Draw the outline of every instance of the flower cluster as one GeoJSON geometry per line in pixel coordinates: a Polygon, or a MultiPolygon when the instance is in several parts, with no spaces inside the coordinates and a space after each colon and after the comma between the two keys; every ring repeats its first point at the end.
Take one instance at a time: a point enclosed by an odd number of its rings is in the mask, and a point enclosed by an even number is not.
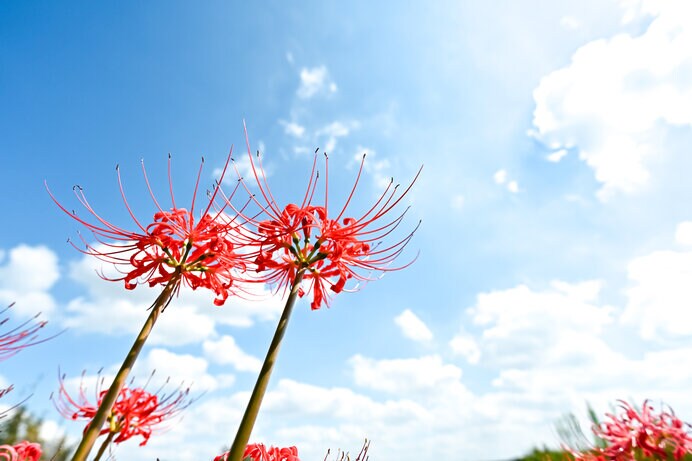
{"type": "Polygon", "coordinates": [[[0,445],[0,461],[39,461],[42,454],[41,444],[24,441],[13,446],[9,445],[0,445]]]}
{"type": "MultiPolygon", "coordinates": [[[[248,154],[253,175],[265,203],[256,202],[262,209],[265,219],[243,216],[246,221],[256,227],[256,232],[245,231],[248,241],[258,248],[254,261],[260,282],[273,284],[278,289],[289,289],[293,284],[298,273],[302,274],[303,285],[299,289],[299,296],[312,292],[311,309],[319,309],[323,302],[329,305],[329,293],[339,293],[343,291],[348,281],[352,279],[358,282],[373,280],[373,274],[403,269],[414,261],[393,268],[392,263],[402,252],[414,234],[417,227],[396,243],[388,245],[381,244],[399,225],[403,220],[406,210],[389,219],[385,217],[399,204],[418,178],[420,170],[406,189],[399,194],[399,187],[391,181],[373,205],[358,218],[347,216],[347,209],[354,196],[363,170],[365,159],[364,154],[354,184],[343,206],[335,216],[331,215],[328,203],[328,158],[325,154],[325,185],[324,204],[314,205],[313,200],[319,176],[316,170],[317,156],[316,151],[311,174],[301,204],[290,203],[281,208],[276,202],[269,188],[259,154],[255,163],[248,144],[248,154]]],[[[241,180],[250,194],[251,189],[241,180]]]]}
{"type": "Polygon", "coordinates": [[[620,400],[620,407],[623,411],[619,415],[610,414],[606,415],[609,420],[594,426],[593,431],[595,435],[605,441],[605,448],[596,448],[580,453],[573,453],[577,461],[603,461],[607,460],[624,461],[647,459],[669,459],[671,454],[678,461],[682,459],[685,455],[692,454],[692,439],[687,431],[688,425],[675,416],[672,411],[662,411],[657,414],[652,406],[645,401],[640,412],[625,402],[620,400]]]}
{"type": "Polygon", "coordinates": [[[82,238],[84,246],[74,246],[80,251],[113,265],[119,273],[116,277],[99,274],[106,280],[124,282],[125,288],[130,290],[141,284],[164,287],[151,308],[151,312],[108,391],[97,391],[95,405],[87,401],[82,388],[76,401],[68,395],[62,382],[56,408],[68,418],[90,420],[74,456],[74,461],[85,461],[98,435],[108,435],[96,459],[110,442],[119,443],[140,434],[146,443],[154,426],[186,406],[182,392],[168,403],[145,390],[125,387],[127,376],[160,314],[184,284],[192,289],[205,288],[215,292],[215,305],[223,305],[229,296],[245,293],[245,283],[267,283],[279,291],[290,292],[261,373],[231,449],[230,457],[236,461],[243,450],[256,461],[298,461],[296,447],[281,449],[247,444],[296,297],[312,294],[311,309],[330,304],[330,295],[351,289],[357,289],[361,283],[373,280],[385,272],[403,269],[414,261],[395,266],[395,262],[412,238],[418,227],[405,233],[393,244],[381,243],[395,235],[407,212],[394,212],[416,181],[421,170],[403,191],[391,181],[373,205],[355,216],[348,211],[364,169],[364,155],[354,184],[342,207],[334,214],[329,207],[329,158],[325,155],[324,201],[318,205],[313,202],[319,179],[316,152],[303,201],[280,206],[271,194],[259,155],[254,162],[246,132],[249,163],[260,194],[256,194],[235,167],[239,179],[232,194],[226,195],[220,186],[231,159],[230,154],[220,176],[208,196],[208,203],[197,219],[194,210],[203,164],[199,169],[189,210],[176,206],[171,177],[171,161],[169,155],[168,170],[171,208],[165,210],[156,199],[142,163],[143,176],[156,210],[151,223],[143,224],[137,219],[125,195],[120,170],[116,167],[119,189],[126,210],[138,229],[130,231],[108,222],[94,210],[80,187],[73,188],[78,201],[88,212],[86,219],[69,211],[48,191],[59,208],[92,232],[96,244],[82,238]],[[233,197],[241,186],[249,197],[241,207],[233,203],[233,197]],[[258,210],[247,211],[256,205],[258,210]]]}
{"type": "MultiPolygon", "coordinates": [[[[248,444],[242,458],[244,459],[249,458],[253,461],[300,461],[298,457],[298,449],[294,446],[285,448],[271,447],[267,449],[264,444],[248,444]]],[[[225,453],[214,458],[214,461],[226,461],[228,457],[229,453],[225,453]]]]}
{"type": "MultiPolygon", "coordinates": [[[[169,394],[150,393],[143,388],[122,387],[117,399],[110,412],[106,424],[101,429],[99,435],[113,434],[112,443],[119,444],[135,436],[142,436],[141,446],[145,445],[154,431],[166,420],[174,417],[193,402],[189,398],[189,388],[181,389],[169,394]]],[[[92,404],[87,397],[83,379],[80,387],[78,399],[74,399],[69,395],[65,387],[63,375],[60,380],[60,386],[58,398],[53,400],[57,409],[64,417],[74,420],[80,419],[91,421],[108,389],[101,390],[103,379],[96,388],[96,403],[92,404]]]]}
{"type": "MultiPolygon", "coordinates": [[[[199,219],[195,218],[194,209],[203,163],[199,170],[190,209],[180,208],[176,204],[171,181],[171,163],[169,155],[168,173],[172,208],[163,210],[152,191],[143,162],[142,169],[149,193],[158,211],[154,215],[152,224],[144,225],[135,216],[125,195],[119,168],[116,168],[121,195],[126,209],[137,227],[138,231],[128,231],[106,221],[92,208],[80,186],[73,187],[78,200],[91,215],[93,220],[82,219],[75,212],[70,212],[48,191],[55,202],[60,208],[92,232],[98,244],[90,244],[83,238],[84,248],[76,247],[80,251],[114,265],[122,273],[122,277],[101,277],[113,281],[124,281],[125,289],[134,289],[138,284],[146,283],[150,286],[164,285],[173,280],[178,291],[181,282],[193,289],[204,288],[212,290],[216,294],[215,305],[223,305],[232,289],[235,270],[245,270],[245,260],[237,251],[237,246],[232,237],[236,224],[231,220],[219,220],[227,204],[212,209],[218,190],[216,187],[199,219]]],[[[219,183],[224,179],[222,173],[219,183]]]]}

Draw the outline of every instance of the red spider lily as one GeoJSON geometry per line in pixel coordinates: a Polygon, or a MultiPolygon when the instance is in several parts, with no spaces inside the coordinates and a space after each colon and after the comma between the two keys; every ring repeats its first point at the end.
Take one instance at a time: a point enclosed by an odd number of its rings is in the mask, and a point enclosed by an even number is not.
{"type": "Polygon", "coordinates": [[[41,457],[42,453],[40,444],[23,441],[13,446],[9,445],[0,445],[0,461],[39,461],[41,457]]]}
{"type": "MultiPolygon", "coordinates": [[[[47,339],[37,340],[38,336],[38,331],[46,325],[46,321],[32,322],[40,316],[40,313],[31,319],[15,327],[9,331],[0,334],[0,361],[5,360],[25,348],[45,341],[47,339]]],[[[0,326],[3,326],[10,321],[8,316],[0,321],[0,326]]],[[[0,312],[1,315],[11,308],[14,304],[14,302],[0,312]]]]}
{"type": "MultiPolygon", "coordinates": [[[[268,449],[262,444],[248,444],[244,453],[242,459],[250,458],[253,461],[300,461],[298,457],[298,449],[294,446],[285,448],[271,447],[268,449]]],[[[225,453],[216,457],[215,457],[213,461],[225,461],[228,459],[229,453],[225,453]]]]}
{"type": "MultiPolygon", "coordinates": [[[[119,444],[135,436],[141,436],[143,439],[139,446],[144,446],[148,441],[154,430],[165,429],[159,427],[163,422],[176,416],[194,401],[189,399],[189,388],[181,389],[169,394],[160,394],[163,387],[153,394],[142,388],[123,387],[108,416],[107,421],[100,431],[99,435],[109,434],[113,443],[119,444]]],[[[74,420],[80,419],[91,421],[108,390],[102,390],[103,379],[99,380],[95,392],[95,404],[90,403],[86,395],[86,391],[83,381],[83,375],[78,398],[74,399],[70,396],[65,388],[63,375],[60,380],[59,398],[53,400],[57,410],[66,418],[74,420]]],[[[85,431],[90,426],[88,422],[85,431]]]]}
{"type": "Polygon", "coordinates": [[[678,461],[688,454],[692,454],[692,439],[685,428],[690,426],[676,417],[672,411],[662,411],[658,414],[654,414],[654,408],[645,401],[640,412],[624,401],[619,401],[623,411],[620,415],[606,414],[608,420],[593,427],[594,434],[606,442],[606,446],[602,448],[597,448],[581,453],[573,453],[577,461],[613,460],[618,461],[626,461],[645,458],[658,459],[669,459],[670,453],[678,461]]]}
{"type": "MultiPolygon", "coordinates": [[[[171,161],[169,155],[168,176],[172,207],[169,211],[162,208],[153,193],[142,161],[142,170],[149,193],[158,211],[154,215],[152,224],[144,225],[135,216],[125,196],[119,169],[116,167],[120,192],[126,209],[139,230],[129,231],[111,224],[94,211],[80,187],[76,185],[73,189],[78,200],[93,217],[91,221],[78,216],[61,205],[48,189],[50,196],[61,209],[92,232],[98,244],[92,245],[83,240],[85,248],[76,248],[83,253],[94,256],[116,267],[124,276],[110,279],[101,273],[102,278],[112,281],[123,281],[127,289],[134,289],[138,284],[147,283],[151,286],[164,285],[179,273],[181,281],[194,290],[201,287],[210,289],[216,294],[215,305],[224,305],[234,282],[237,270],[245,270],[245,259],[237,251],[237,245],[232,236],[237,226],[233,219],[218,220],[228,205],[226,202],[212,211],[213,205],[221,188],[215,187],[209,198],[209,202],[198,220],[194,214],[195,202],[204,160],[199,168],[190,210],[176,206],[171,179],[171,161]]],[[[218,182],[222,182],[228,163],[228,159],[218,182]]]]}
{"type": "MultiPolygon", "coordinates": [[[[312,204],[319,176],[316,171],[317,151],[305,194],[300,205],[291,203],[282,208],[278,205],[269,188],[259,155],[255,164],[246,134],[251,168],[261,196],[266,204],[255,202],[263,209],[259,216],[268,215],[268,220],[244,216],[247,222],[256,227],[256,232],[251,233],[243,229],[249,245],[257,245],[259,249],[255,257],[256,270],[260,275],[258,281],[272,284],[278,289],[291,287],[298,273],[303,270],[303,285],[298,292],[300,296],[312,292],[311,309],[319,309],[322,303],[329,305],[329,294],[343,291],[348,281],[352,279],[358,282],[373,280],[372,274],[404,269],[414,261],[393,268],[392,263],[402,253],[418,226],[401,240],[391,245],[382,245],[381,241],[391,235],[403,220],[406,210],[391,218],[387,217],[410,190],[420,174],[420,169],[405,191],[399,193],[399,187],[391,181],[372,207],[359,218],[347,217],[347,209],[354,195],[363,171],[365,159],[364,155],[353,187],[344,205],[335,217],[331,217],[328,205],[328,158],[325,154],[325,169],[326,175],[324,205],[317,206],[312,204]]],[[[249,194],[249,189],[241,177],[241,181],[249,194]]]]}

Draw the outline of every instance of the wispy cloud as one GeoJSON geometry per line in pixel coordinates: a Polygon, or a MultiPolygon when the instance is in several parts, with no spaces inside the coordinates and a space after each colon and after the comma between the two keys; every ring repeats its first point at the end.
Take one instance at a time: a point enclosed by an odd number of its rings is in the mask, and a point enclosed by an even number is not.
{"type": "Polygon", "coordinates": [[[357,129],[360,124],[356,121],[335,121],[322,127],[316,133],[317,140],[324,140],[324,150],[327,152],[333,152],[336,146],[338,139],[348,136],[352,130],[357,129]]]}
{"type": "Polygon", "coordinates": [[[337,92],[337,85],[332,80],[326,67],[323,64],[322,66],[311,68],[302,68],[300,72],[300,85],[297,91],[298,98],[308,99],[320,94],[332,94],[337,92]]]}
{"type": "Polygon", "coordinates": [[[301,138],[305,133],[305,127],[295,122],[287,122],[283,120],[280,120],[280,124],[284,127],[284,132],[289,135],[296,138],[301,138]]]}
{"type": "Polygon", "coordinates": [[[508,191],[515,194],[519,192],[519,186],[517,180],[509,180],[507,170],[502,169],[495,172],[493,176],[494,182],[499,185],[504,185],[508,191]]]}

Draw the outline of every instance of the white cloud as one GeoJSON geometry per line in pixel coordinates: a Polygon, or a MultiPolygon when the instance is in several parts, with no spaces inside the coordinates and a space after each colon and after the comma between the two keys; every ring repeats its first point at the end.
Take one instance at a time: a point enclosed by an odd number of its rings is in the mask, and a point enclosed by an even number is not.
{"type": "Polygon", "coordinates": [[[185,389],[190,386],[192,395],[232,385],[234,381],[231,375],[221,374],[214,376],[208,372],[208,362],[204,358],[188,354],[178,354],[162,348],[155,348],[150,350],[146,357],[136,363],[133,373],[140,381],[149,376],[151,372],[155,371],[154,378],[151,383],[151,388],[155,389],[160,386],[170,378],[170,387],[164,390],[170,392],[179,385],[183,385],[185,389]]]}
{"type": "Polygon", "coordinates": [[[280,122],[284,129],[285,133],[296,138],[301,138],[305,133],[305,127],[298,124],[294,122],[288,122],[281,120],[280,122]]]}
{"type": "Polygon", "coordinates": [[[536,105],[534,115],[535,137],[555,149],[574,147],[578,150],[580,159],[593,169],[596,179],[603,185],[598,193],[599,199],[606,200],[616,192],[633,193],[642,189],[649,182],[650,172],[647,166],[650,158],[665,156],[666,148],[661,144],[661,130],[668,126],[692,126],[692,75],[689,64],[692,59],[692,28],[688,27],[692,19],[692,9],[686,1],[657,2],[657,10],[645,6],[635,14],[646,12],[656,15],[644,33],[638,36],[621,33],[607,40],[597,40],[580,47],[573,56],[570,64],[544,77],[534,92],[536,105]]]}
{"type": "Polygon", "coordinates": [[[635,259],[629,263],[627,269],[632,285],[627,291],[628,301],[621,319],[624,323],[638,326],[642,338],[650,340],[661,338],[684,338],[692,334],[692,279],[692,252],[657,251],[635,259]]]}
{"type": "Polygon", "coordinates": [[[568,150],[563,148],[555,151],[550,154],[546,157],[547,160],[551,162],[556,163],[558,162],[567,155],[568,151],[568,150]]]}
{"type": "Polygon", "coordinates": [[[675,239],[677,243],[688,246],[692,246],[692,221],[688,221],[678,224],[675,234],[675,239]]]}
{"type": "Polygon", "coordinates": [[[477,364],[480,359],[481,353],[477,343],[473,337],[467,334],[460,334],[455,335],[451,341],[450,339],[449,346],[455,354],[463,356],[471,364],[477,364]]]}
{"type": "Polygon", "coordinates": [[[355,121],[347,122],[335,121],[325,126],[317,131],[316,136],[320,139],[325,139],[324,150],[326,153],[333,152],[336,146],[339,137],[340,138],[349,135],[352,130],[359,128],[359,123],[355,121]]]}
{"type": "Polygon", "coordinates": [[[493,176],[493,178],[496,184],[504,184],[507,180],[507,174],[506,170],[501,169],[501,170],[496,171],[493,176]]]}
{"type": "Polygon", "coordinates": [[[300,86],[297,91],[297,96],[303,99],[308,99],[318,94],[334,94],[337,90],[337,86],[331,79],[328,71],[325,66],[318,66],[320,67],[308,68],[302,68],[300,72],[300,86]]]}
{"type": "Polygon", "coordinates": [[[43,246],[35,246],[19,245],[8,252],[0,251],[0,307],[8,305],[15,301],[13,312],[25,317],[31,317],[40,312],[49,317],[55,307],[55,302],[49,292],[59,277],[58,259],[56,254],[51,250],[43,246]]]}
{"type": "Polygon", "coordinates": [[[224,335],[217,341],[212,341],[208,340],[203,342],[203,349],[207,357],[214,362],[220,364],[231,364],[239,371],[259,372],[262,365],[262,361],[255,357],[244,352],[236,343],[233,337],[224,335]]]}
{"type": "Polygon", "coordinates": [[[503,169],[494,172],[493,178],[496,184],[500,185],[504,185],[509,192],[514,193],[519,193],[519,186],[517,180],[509,180],[509,177],[507,171],[503,169]]]}
{"type": "Polygon", "coordinates": [[[400,314],[394,320],[404,336],[414,341],[421,342],[430,342],[433,338],[433,334],[423,321],[410,310],[406,309],[400,314]]]}
{"type": "Polygon", "coordinates": [[[459,381],[462,375],[462,370],[454,365],[444,363],[439,355],[433,355],[416,358],[376,360],[357,355],[348,360],[353,369],[355,384],[372,389],[390,392],[396,394],[409,395],[438,388],[446,383],[454,383],[459,381]]]}
{"type": "Polygon", "coordinates": [[[597,281],[590,281],[574,284],[557,281],[552,283],[550,289],[536,292],[523,285],[511,289],[478,294],[476,305],[468,311],[475,324],[484,328],[480,342],[482,352],[490,361],[500,364],[516,366],[542,360],[557,361],[564,359],[564,355],[554,357],[550,355],[563,346],[565,352],[579,354],[580,344],[599,334],[603,327],[612,321],[611,316],[612,308],[596,304],[601,283],[597,281]],[[569,339],[561,333],[567,327],[573,334],[569,339]],[[575,343],[575,339],[583,338],[575,343]]]}

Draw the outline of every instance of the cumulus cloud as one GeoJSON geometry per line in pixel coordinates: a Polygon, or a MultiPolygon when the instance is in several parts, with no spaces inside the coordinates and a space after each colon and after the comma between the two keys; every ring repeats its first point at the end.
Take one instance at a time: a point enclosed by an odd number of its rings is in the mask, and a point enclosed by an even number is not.
{"type": "Polygon", "coordinates": [[[598,303],[601,281],[589,281],[578,283],[554,281],[549,289],[542,291],[534,291],[524,284],[514,288],[478,294],[476,304],[469,311],[474,323],[484,328],[481,338],[481,349],[487,358],[499,364],[516,366],[541,360],[556,361],[564,360],[567,352],[578,358],[581,349],[579,345],[587,342],[601,331],[604,326],[612,322],[612,308],[598,303]],[[569,338],[562,334],[564,328],[568,328],[572,334],[569,338]],[[556,350],[562,350],[564,354],[552,356],[556,350]]]}
{"type": "Polygon", "coordinates": [[[406,309],[400,314],[394,320],[404,336],[414,341],[421,342],[430,342],[433,338],[433,334],[424,322],[410,310],[406,309]]]}
{"type": "Polygon", "coordinates": [[[469,364],[478,364],[481,355],[480,350],[476,341],[471,335],[465,333],[461,333],[456,335],[450,340],[449,345],[453,353],[465,357],[469,364]]]}
{"type": "Polygon", "coordinates": [[[556,150],[574,147],[579,153],[579,158],[592,168],[596,179],[603,185],[598,193],[599,199],[606,200],[615,193],[633,193],[640,190],[648,183],[650,175],[648,163],[652,158],[665,156],[666,147],[660,144],[661,130],[671,126],[690,126],[692,122],[692,76],[690,64],[692,60],[692,28],[688,27],[692,17],[692,10],[686,1],[667,1],[663,2],[642,2],[631,7],[626,14],[632,17],[650,14],[655,16],[646,30],[638,37],[623,32],[609,39],[600,39],[584,45],[575,52],[569,65],[544,77],[534,92],[535,108],[534,115],[535,137],[556,150]]]}
{"type": "Polygon", "coordinates": [[[621,318],[625,324],[636,325],[643,339],[652,340],[659,338],[675,338],[688,337],[692,332],[692,311],[690,307],[692,300],[692,251],[656,251],[655,252],[636,258],[628,264],[627,273],[632,285],[627,289],[628,302],[621,318]]]}
{"type": "Polygon", "coordinates": [[[0,306],[16,302],[13,312],[21,316],[29,317],[41,312],[49,318],[55,307],[55,301],[49,292],[59,277],[58,259],[56,254],[45,246],[36,246],[20,245],[7,252],[0,250],[0,306]]]}
{"type": "Polygon", "coordinates": [[[678,224],[675,234],[675,239],[677,243],[688,246],[692,246],[692,221],[688,221],[678,224]]]}
{"type": "Polygon", "coordinates": [[[215,363],[222,364],[231,364],[239,371],[259,372],[261,368],[262,364],[261,360],[244,352],[236,343],[233,337],[224,335],[217,341],[204,341],[203,348],[206,356],[215,363]]]}
{"type": "Polygon", "coordinates": [[[462,375],[462,370],[454,365],[444,363],[439,355],[433,355],[416,358],[377,360],[367,358],[357,354],[348,361],[353,369],[355,383],[360,386],[397,394],[412,394],[436,388],[445,383],[458,382],[462,375]]]}
{"type": "Polygon", "coordinates": [[[208,361],[202,357],[186,354],[179,354],[163,348],[154,348],[141,360],[136,365],[132,373],[141,379],[148,376],[154,370],[155,372],[152,382],[152,390],[161,385],[170,378],[170,384],[169,393],[179,384],[191,387],[191,392],[196,393],[214,390],[232,385],[234,381],[233,375],[221,374],[213,375],[208,372],[208,361]]]}
{"type": "Polygon", "coordinates": [[[337,92],[337,85],[332,80],[326,67],[324,66],[318,66],[320,67],[308,68],[302,68],[300,72],[300,85],[297,91],[298,98],[308,99],[320,94],[332,94],[337,92]]]}

